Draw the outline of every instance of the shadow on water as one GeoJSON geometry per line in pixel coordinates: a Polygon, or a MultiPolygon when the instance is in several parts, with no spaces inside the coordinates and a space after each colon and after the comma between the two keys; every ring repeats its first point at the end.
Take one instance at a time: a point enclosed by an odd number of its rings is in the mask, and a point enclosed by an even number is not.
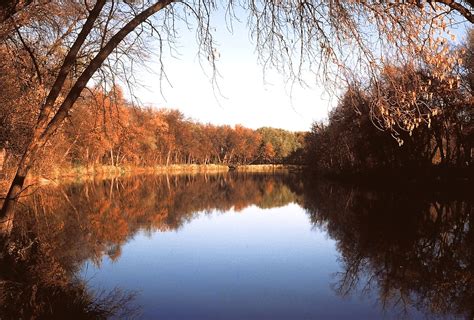
{"type": "Polygon", "coordinates": [[[410,317],[409,310],[416,309],[431,317],[474,317],[474,311],[474,216],[472,191],[430,192],[420,189],[403,192],[372,190],[333,183],[309,181],[295,175],[276,175],[230,173],[211,175],[153,176],[111,180],[82,184],[42,188],[27,198],[16,218],[11,236],[4,245],[0,261],[0,319],[21,318],[44,319],[74,314],[80,318],[89,319],[114,317],[129,318],[139,317],[139,307],[134,304],[134,294],[118,289],[108,292],[94,293],[85,282],[75,277],[86,260],[99,265],[104,255],[114,261],[120,258],[122,246],[141,231],[149,234],[159,231],[177,230],[199,215],[216,212],[238,211],[253,205],[264,209],[296,203],[306,210],[313,225],[324,230],[335,240],[342,265],[342,271],[337,273],[333,285],[334,292],[342,296],[355,296],[364,295],[377,302],[380,307],[410,317]]]}
{"type": "Polygon", "coordinates": [[[2,251],[0,255],[0,319],[105,319],[113,317],[124,319],[139,317],[139,308],[132,304],[135,294],[117,289],[106,292],[94,292],[88,289],[86,283],[75,276],[76,266],[59,261],[54,243],[48,243],[30,231],[26,231],[22,234],[13,233],[6,241],[2,241],[2,251]]]}
{"type": "Polygon", "coordinates": [[[472,189],[467,189],[438,191],[420,188],[403,192],[391,190],[375,191],[356,187],[324,182],[312,182],[306,181],[302,205],[310,215],[313,224],[326,230],[329,236],[336,240],[343,266],[343,271],[337,274],[334,289],[340,296],[359,295],[375,296],[379,306],[387,310],[396,310],[400,317],[410,317],[409,310],[415,308],[430,317],[459,317],[472,319],[474,315],[474,210],[472,189]]]}

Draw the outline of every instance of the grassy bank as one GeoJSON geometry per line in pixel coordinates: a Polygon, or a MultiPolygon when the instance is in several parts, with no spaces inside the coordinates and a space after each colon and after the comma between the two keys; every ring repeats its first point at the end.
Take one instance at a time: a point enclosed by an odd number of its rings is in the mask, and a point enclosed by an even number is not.
{"type": "MultiPolygon", "coordinates": [[[[174,174],[217,173],[223,173],[232,170],[226,165],[222,165],[210,164],[206,165],[188,164],[180,164],[182,165],[156,166],[145,167],[129,166],[108,166],[104,165],[98,166],[81,166],[66,168],[54,168],[46,172],[37,173],[31,172],[28,176],[25,185],[44,185],[53,183],[80,182],[98,179],[107,179],[119,177],[128,177],[143,174],[174,174]]],[[[265,165],[242,165],[234,168],[236,172],[261,173],[284,172],[292,172],[301,170],[302,166],[275,164],[276,165],[267,164],[265,165]]],[[[12,178],[13,171],[0,178],[0,196],[5,195],[11,178],[12,178]]]]}
{"type": "MultiPolygon", "coordinates": [[[[145,167],[129,166],[97,166],[85,167],[81,166],[72,168],[60,169],[60,168],[52,170],[48,174],[36,175],[32,174],[32,179],[55,180],[60,180],[68,178],[78,179],[91,177],[94,178],[108,178],[120,176],[128,176],[140,174],[183,174],[206,173],[218,173],[227,172],[232,169],[227,165],[207,164],[208,165],[188,164],[182,164],[178,165],[173,165],[165,166],[165,165],[145,167]]],[[[301,170],[301,166],[277,164],[268,164],[264,165],[244,165],[238,166],[234,169],[239,172],[257,172],[294,171],[301,170]]]]}
{"type": "Polygon", "coordinates": [[[82,181],[81,180],[104,179],[118,177],[124,177],[142,174],[183,174],[227,172],[230,167],[223,165],[216,165],[212,164],[206,165],[200,165],[192,164],[190,165],[151,166],[149,167],[125,166],[94,166],[86,167],[80,166],[72,168],[67,168],[55,169],[46,174],[38,175],[33,174],[27,179],[31,182],[35,182],[43,184],[53,181],[76,180],[82,181]]]}

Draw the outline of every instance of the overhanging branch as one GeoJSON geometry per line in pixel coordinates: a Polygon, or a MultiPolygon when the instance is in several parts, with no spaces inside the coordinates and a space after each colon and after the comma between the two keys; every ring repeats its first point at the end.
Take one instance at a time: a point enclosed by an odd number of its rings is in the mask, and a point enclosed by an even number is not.
{"type": "MultiPolygon", "coordinates": [[[[474,15],[469,8],[467,8],[460,3],[452,0],[435,0],[435,2],[445,5],[456,11],[460,14],[468,21],[474,24],[474,15]]],[[[472,5],[471,1],[468,2],[472,5]]]]}

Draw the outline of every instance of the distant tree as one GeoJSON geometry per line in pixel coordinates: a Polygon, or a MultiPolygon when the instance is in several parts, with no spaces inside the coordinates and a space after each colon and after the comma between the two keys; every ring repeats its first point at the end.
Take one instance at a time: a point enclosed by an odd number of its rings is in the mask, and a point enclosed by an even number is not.
{"type": "Polygon", "coordinates": [[[281,162],[285,160],[290,154],[302,146],[299,141],[296,133],[281,129],[266,127],[257,129],[257,131],[262,137],[262,142],[264,147],[267,143],[271,144],[274,150],[275,154],[272,160],[274,162],[281,162]]]}
{"type": "Polygon", "coordinates": [[[272,144],[269,142],[267,142],[262,144],[261,154],[261,158],[264,163],[268,163],[272,161],[275,157],[276,154],[272,144]]]}

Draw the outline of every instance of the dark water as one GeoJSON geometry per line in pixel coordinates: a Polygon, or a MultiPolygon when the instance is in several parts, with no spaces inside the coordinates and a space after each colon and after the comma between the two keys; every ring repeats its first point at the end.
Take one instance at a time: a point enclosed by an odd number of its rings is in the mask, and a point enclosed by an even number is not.
{"type": "Polygon", "coordinates": [[[474,231],[470,226],[474,220],[473,198],[470,190],[430,191],[419,187],[406,190],[381,190],[306,180],[295,175],[227,174],[226,175],[160,176],[113,180],[39,189],[24,202],[22,212],[17,214],[13,232],[0,261],[0,319],[50,318],[227,319],[392,319],[471,318],[474,314],[474,231]]]}

